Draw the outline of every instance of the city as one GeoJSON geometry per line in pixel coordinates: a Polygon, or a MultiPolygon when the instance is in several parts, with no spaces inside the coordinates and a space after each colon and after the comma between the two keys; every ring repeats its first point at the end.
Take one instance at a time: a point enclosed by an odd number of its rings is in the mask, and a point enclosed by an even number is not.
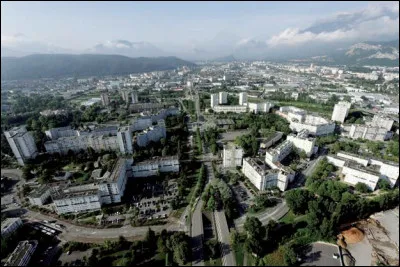
{"type": "Polygon", "coordinates": [[[72,55],[57,53],[37,53],[31,56],[4,56],[2,35],[1,123],[1,218],[2,266],[132,266],[156,264],[166,266],[374,266],[399,264],[399,89],[398,38],[391,54],[378,45],[360,41],[348,47],[346,55],[362,55],[380,47],[379,57],[366,63],[334,62],[318,56],[276,60],[263,58],[217,57],[193,59],[186,55],[181,58],[144,56],[126,57],[124,62],[112,53],[72,55]],[[70,66],[79,62],[85,67],[69,71],[70,66]]]}

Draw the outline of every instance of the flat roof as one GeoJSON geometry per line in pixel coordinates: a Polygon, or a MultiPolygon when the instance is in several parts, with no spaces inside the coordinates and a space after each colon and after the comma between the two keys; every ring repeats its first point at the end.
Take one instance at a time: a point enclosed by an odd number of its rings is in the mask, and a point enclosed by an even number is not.
{"type": "Polygon", "coordinates": [[[99,190],[97,189],[87,189],[80,191],[68,192],[58,191],[58,193],[56,193],[52,194],[52,196],[53,200],[57,200],[62,199],[75,197],[91,195],[98,195],[99,190]]]}
{"type": "Polygon", "coordinates": [[[33,251],[36,249],[38,242],[37,240],[26,240],[24,241],[20,241],[17,246],[8,259],[5,265],[6,266],[19,266],[19,264],[21,260],[29,250],[33,249],[33,251]]]}
{"type": "Polygon", "coordinates": [[[147,160],[140,162],[135,163],[134,161],[133,165],[144,165],[154,163],[161,161],[172,160],[178,160],[178,156],[168,156],[166,157],[156,157],[152,159],[147,160]]]}
{"type": "Polygon", "coordinates": [[[44,194],[48,189],[49,191],[49,187],[47,185],[43,185],[41,186],[36,189],[30,194],[29,193],[29,197],[35,198],[39,197],[44,194]]]}
{"type": "Polygon", "coordinates": [[[1,229],[3,232],[3,229],[7,228],[15,222],[19,220],[22,220],[18,217],[16,218],[7,218],[3,221],[1,223],[1,229]]]}

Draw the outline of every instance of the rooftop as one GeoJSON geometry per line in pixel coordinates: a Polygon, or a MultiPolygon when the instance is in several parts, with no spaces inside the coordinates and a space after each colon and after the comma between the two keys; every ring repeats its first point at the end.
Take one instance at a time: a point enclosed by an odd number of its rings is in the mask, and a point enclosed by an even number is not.
{"type": "Polygon", "coordinates": [[[133,165],[145,165],[155,163],[157,163],[161,161],[174,160],[178,160],[178,156],[167,156],[165,157],[155,157],[151,159],[140,162],[135,163],[134,161],[133,165]]]}
{"type": "Polygon", "coordinates": [[[49,187],[47,185],[43,185],[41,186],[36,189],[30,194],[29,193],[29,197],[36,198],[41,197],[45,192],[49,190],[49,187]]]}
{"type": "Polygon", "coordinates": [[[80,191],[68,192],[59,190],[53,193],[52,196],[53,200],[56,200],[70,198],[84,196],[94,195],[98,195],[98,189],[87,189],[80,191]]]}
{"type": "Polygon", "coordinates": [[[11,255],[8,259],[5,265],[6,266],[19,266],[19,264],[22,259],[25,255],[25,254],[31,250],[35,250],[38,244],[38,241],[36,240],[27,240],[19,242],[17,246],[11,255]]]}
{"type": "Polygon", "coordinates": [[[1,231],[4,231],[2,230],[7,228],[14,223],[19,220],[21,220],[21,219],[17,217],[18,218],[7,218],[3,221],[1,223],[1,231]]]}

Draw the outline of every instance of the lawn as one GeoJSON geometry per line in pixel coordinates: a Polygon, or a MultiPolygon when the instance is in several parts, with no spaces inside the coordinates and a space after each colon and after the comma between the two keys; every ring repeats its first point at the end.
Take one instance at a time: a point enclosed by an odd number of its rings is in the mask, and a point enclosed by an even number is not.
{"type": "Polygon", "coordinates": [[[286,266],[285,262],[284,261],[284,254],[283,247],[279,245],[278,249],[271,253],[266,255],[263,259],[265,265],[268,266],[286,266]]]}
{"type": "Polygon", "coordinates": [[[234,252],[237,266],[243,266],[244,254],[244,250],[235,250],[234,252]]]}
{"type": "Polygon", "coordinates": [[[298,216],[293,213],[292,210],[288,210],[290,211],[283,217],[278,221],[286,224],[290,224],[294,222],[305,221],[306,219],[306,215],[304,215],[298,216]]]}
{"type": "MultiPolygon", "coordinates": [[[[205,266],[222,266],[222,263],[221,258],[216,258],[218,259],[210,259],[209,261],[205,261],[205,266]]],[[[236,266],[241,266],[239,265],[238,265],[236,266]]]]}

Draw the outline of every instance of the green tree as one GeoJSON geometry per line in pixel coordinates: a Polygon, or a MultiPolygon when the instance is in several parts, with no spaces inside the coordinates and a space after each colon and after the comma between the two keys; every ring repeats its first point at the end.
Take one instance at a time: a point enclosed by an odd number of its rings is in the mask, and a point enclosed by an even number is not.
{"type": "Polygon", "coordinates": [[[245,223],[244,224],[244,228],[247,233],[247,236],[250,238],[254,238],[258,240],[260,240],[264,238],[265,234],[265,230],[262,224],[258,218],[254,217],[246,217],[245,223]]]}
{"type": "Polygon", "coordinates": [[[364,183],[358,182],[355,186],[355,190],[356,190],[362,193],[367,193],[371,191],[368,186],[364,183]]]}
{"type": "Polygon", "coordinates": [[[287,203],[290,209],[296,214],[305,214],[308,208],[308,202],[309,202],[314,199],[314,195],[310,192],[308,190],[300,189],[294,189],[287,192],[286,191],[285,198],[287,203]]]}

